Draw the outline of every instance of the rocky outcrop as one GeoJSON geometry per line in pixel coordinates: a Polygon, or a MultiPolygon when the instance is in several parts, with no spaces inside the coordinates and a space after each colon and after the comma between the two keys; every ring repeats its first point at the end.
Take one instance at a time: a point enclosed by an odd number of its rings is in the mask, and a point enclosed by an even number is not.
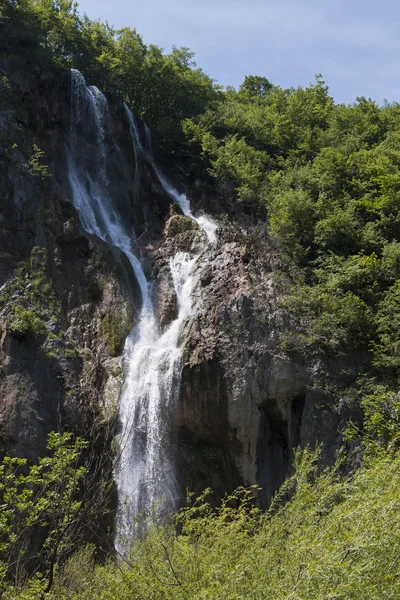
{"type": "Polygon", "coordinates": [[[172,215],[166,223],[164,233],[166,237],[173,237],[180,233],[187,231],[197,230],[197,224],[191,219],[182,215],[172,215]]]}
{"type": "Polygon", "coordinates": [[[320,358],[286,354],[281,348],[280,336],[292,326],[280,304],[277,283],[284,276],[277,254],[262,231],[252,227],[246,231],[222,227],[219,247],[199,259],[197,294],[198,312],[195,318],[187,324],[184,342],[184,363],[179,401],[176,413],[175,430],[178,443],[177,459],[183,485],[197,493],[209,485],[218,497],[240,484],[250,485],[257,484],[262,488],[260,498],[264,508],[292,468],[294,449],[298,446],[323,444],[322,463],[327,464],[332,461],[341,442],[341,426],[349,417],[349,409],[341,406],[339,400],[319,385],[316,373],[331,369],[333,365],[319,364],[320,358]]]}
{"type": "MultiPolygon", "coordinates": [[[[67,428],[81,433],[89,431],[95,420],[101,422],[105,414],[115,423],[115,411],[122,379],[121,354],[125,338],[132,326],[140,303],[140,296],[129,263],[123,254],[83,231],[77,214],[71,203],[65,177],[65,151],[69,122],[69,76],[50,67],[37,66],[27,74],[20,63],[0,63],[3,91],[0,102],[0,314],[2,334],[0,344],[0,429],[1,451],[27,457],[31,462],[46,451],[47,435],[52,430],[67,428]]],[[[121,199],[130,200],[132,218],[138,211],[130,194],[133,179],[130,174],[121,185],[121,199]]],[[[127,160],[121,161],[119,156],[118,165],[128,171],[127,160]]]]}
{"type": "MultiPolygon", "coordinates": [[[[133,243],[153,284],[154,299],[160,327],[164,331],[176,316],[177,302],[170,279],[169,260],[177,252],[198,253],[194,317],[186,323],[182,338],[183,370],[173,427],[176,444],[176,465],[182,491],[187,487],[197,494],[210,485],[217,498],[239,485],[259,484],[264,507],[291,469],[294,447],[323,442],[322,461],[329,464],[341,441],[341,424],[349,417],[349,408],[322,383],[320,373],[340,373],[341,365],[319,356],[303,356],[283,352],[280,337],[294,325],[279,302],[280,281],[286,276],[274,247],[268,240],[263,227],[221,224],[218,245],[202,253],[202,233],[192,220],[171,209],[171,200],[162,190],[145,156],[136,167],[127,123],[120,103],[110,103],[110,129],[118,144],[109,143],[110,192],[131,230],[133,243]],[[136,193],[139,179],[141,194],[136,193]]],[[[126,256],[106,243],[84,232],[71,202],[65,170],[69,115],[69,76],[41,68],[28,75],[18,65],[0,64],[2,86],[7,85],[0,101],[0,319],[0,450],[34,459],[45,451],[48,432],[63,428],[88,432],[96,420],[115,430],[116,409],[123,380],[122,350],[126,336],[137,319],[142,300],[126,256]]],[[[96,150],[93,140],[83,139],[81,152],[90,158],[96,150]]],[[[209,197],[204,205],[207,211],[213,205],[209,197]]]]}

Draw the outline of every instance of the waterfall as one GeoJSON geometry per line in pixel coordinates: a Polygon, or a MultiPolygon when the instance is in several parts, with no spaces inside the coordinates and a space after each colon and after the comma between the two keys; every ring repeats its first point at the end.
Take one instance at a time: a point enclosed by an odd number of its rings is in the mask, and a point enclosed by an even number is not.
{"type": "MultiPolygon", "coordinates": [[[[151,299],[151,286],[147,280],[141,264],[132,247],[132,241],[127,231],[127,224],[115,208],[108,192],[107,161],[107,125],[108,113],[106,97],[96,88],[87,86],[79,71],[72,71],[72,99],[70,140],[67,151],[68,175],[73,201],[84,229],[123,251],[130,261],[142,293],[142,308],[138,322],[127,338],[124,350],[124,382],[121,394],[119,413],[121,428],[119,436],[119,456],[115,466],[114,474],[118,490],[118,502],[116,547],[119,552],[126,553],[135,528],[135,517],[140,514],[149,515],[155,505],[159,515],[165,515],[176,507],[179,495],[174,466],[174,448],[171,440],[170,423],[179,388],[182,365],[180,336],[184,322],[193,313],[192,294],[196,281],[196,264],[198,257],[178,251],[170,261],[169,266],[178,306],[178,315],[165,331],[161,332],[151,299]],[[83,138],[90,140],[97,147],[90,158],[82,154],[79,140],[83,138]]],[[[180,195],[167,181],[156,166],[149,152],[149,157],[162,186],[172,199],[178,203],[185,215],[195,220],[206,234],[209,244],[216,241],[216,225],[205,217],[193,217],[187,197],[180,195]]],[[[136,172],[140,154],[144,152],[134,117],[125,105],[135,156],[136,172]]]]}
{"type": "Polygon", "coordinates": [[[131,239],[124,226],[121,218],[115,210],[107,191],[107,181],[106,163],[107,151],[105,141],[105,120],[109,114],[106,109],[107,101],[103,94],[93,86],[87,87],[84,79],[79,71],[72,70],[71,76],[72,94],[71,123],[70,142],[67,151],[67,158],[68,178],[72,193],[72,199],[81,221],[82,225],[86,231],[119,248],[129,259],[140,287],[143,303],[143,311],[151,312],[150,288],[145,276],[140,262],[133,252],[131,239]],[[79,132],[83,135],[94,139],[96,150],[94,164],[85,168],[85,158],[80,151],[79,132]]]}
{"type": "Polygon", "coordinates": [[[139,152],[143,152],[143,148],[141,142],[138,127],[134,116],[132,112],[124,102],[124,107],[128,120],[130,128],[131,137],[133,142],[133,147],[135,155],[136,160],[137,160],[139,152]]]}
{"type": "MultiPolygon", "coordinates": [[[[132,112],[128,107],[126,103],[124,103],[124,109],[128,119],[131,137],[133,146],[135,161],[134,189],[135,194],[140,194],[140,181],[139,158],[143,152],[143,148],[141,142],[138,128],[135,117],[132,112]]],[[[148,225],[147,216],[143,206],[142,207],[143,214],[145,225],[145,229],[144,233],[147,233],[148,225]]]]}
{"type": "Polygon", "coordinates": [[[155,163],[151,150],[151,134],[147,124],[145,127],[147,155],[160,182],[164,190],[171,198],[175,202],[179,205],[184,215],[197,223],[200,229],[204,231],[210,244],[215,245],[217,241],[217,237],[216,233],[217,229],[217,225],[209,218],[203,215],[198,217],[194,216],[191,210],[190,204],[185,194],[180,194],[168,181],[158,168],[155,163]]]}
{"type": "Polygon", "coordinates": [[[179,343],[179,336],[182,324],[191,311],[191,294],[195,280],[193,270],[197,258],[184,253],[177,253],[169,263],[174,287],[178,301],[178,316],[162,335],[153,323],[145,323],[140,335],[133,339],[129,349],[129,367],[120,404],[120,419],[122,424],[120,466],[115,474],[121,501],[119,513],[119,535],[122,540],[121,549],[125,540],[131,538],[134,518],[138,514],[150,514],[156,501],[161,501],[161,505],[156,509],[159,514],[166,514],[175,508],[179,493],[174,470],[173,449],[171,445],[169,423],[179,387],[181,368],[181,349],[179,343]]]}

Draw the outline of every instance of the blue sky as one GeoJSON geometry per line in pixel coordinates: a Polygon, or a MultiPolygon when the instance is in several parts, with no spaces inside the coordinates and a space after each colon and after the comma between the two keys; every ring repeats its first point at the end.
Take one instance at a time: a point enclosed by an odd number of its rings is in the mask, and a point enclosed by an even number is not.
{"type": "Polygon", "coordinates": [[[393,0],[318,0],[153,0],[79,0],[79,11],[87,13],[90,18],[105,20],[116,27],[130,26],[136,28],[146,43],[154,43],[168,51],[172,45],[189,47],[195,52],[197,64],[220,84],[239,86],[245,75],[252,74],[265,76],[273,83],[285,87],[309,84],[317,73],[322,73],[336,101],[350,103],[360,96],[370,97],[381,103],[385,98],[391,101],[400,101],[400,3],[393,0]]]}

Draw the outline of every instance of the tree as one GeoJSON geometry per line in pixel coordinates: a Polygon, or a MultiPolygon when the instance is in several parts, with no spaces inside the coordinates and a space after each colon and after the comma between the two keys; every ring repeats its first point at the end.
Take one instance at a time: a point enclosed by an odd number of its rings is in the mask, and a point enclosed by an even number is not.
{"type": "Polygon", "coordinates": [[[104,461],[95,456],[88,443],[81,438],[74,438],[71,433],[60,434],[53,432],[49,434],[48,444],[49,456],[39,458],[38,463],[28,467],[26,459],[5,457],[0,467],[0,589],[4,592],[8,586],[21,586],[30,575],[36,581],[43,593],[51,590],[56,567],[82,543],[90,538],[89,530],[96,528],[94,524],[99,518],[103,519],[108,509],[110,478],[100,479],[104,474],[104,461]]]}
{"type": "Polygon", "coordinates": [[[240,87],[239,92],[245,96],[265,98],[269,94],[273,88],[273,86],[267,78],[258,76],[250,75],[251,76],[246,76],[244,81],[240,87]]]}

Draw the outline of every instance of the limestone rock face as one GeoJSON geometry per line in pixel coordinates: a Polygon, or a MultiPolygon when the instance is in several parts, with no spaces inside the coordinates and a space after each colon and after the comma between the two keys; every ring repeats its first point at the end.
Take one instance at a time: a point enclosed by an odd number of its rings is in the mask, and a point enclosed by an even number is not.
{"type": "MultiPolygon", "coordinates": [[[[162,189],[145,156],[137,173],[129,130],[121,104],[110,102],[110,129],[119,144],[110,144],[110,193],[126,221],[133,248],[151,282],[158,323],[163,332],[178,314],[168,261],[177,251],[198,254],[193,297],[194,316],[185,323],[181,341],[183,350],[182,376],[172,431],[175,440],[177,476],[183,493],[186,487],[197,493],[211,486],[217,499],[240,484],[259,484],[262,488],[260,502],[264,507],[292,468],[293,448],[323,442],[322,461],[328,465],[341,441],[342,426],[351,413],[326,387],[316,383],[316,372],[338,373],[346,366],[323,357],[288,354],[282,351],[279,338],[293,326],[281,306],[279,276],[286,276],[263,226],[220,223],[218,244],[202,253],[204,235],[190,218],[171,212],[171,201],[162,189]],[[140,175],[140,196],[135,187],[135,175],[140,175]]],[[[140,292],[129,262],[121,252],[83,230],[71,201],[66,175],[65,147],[69,128],[69,82],[66,74],[43,71],[23,75],[0,61],[0,72],[11,84],[0,104],[0,451],[26,457],[32,461],[45,452],[48,432],[62,428],[88,432],[96,419],[115,426],[119,396],[123,383],[123,345],[141,310],[140,292]],[[26,168],[35,143],[43,150],[49,177],[35,176],[26,168]]],[[[197,212],[212,210],[213,197],[201,197],[193,202],[197,212]]],[[[91,159],[95,154],[94,140],[82,140],[82,152],[91,159]]],[[[192,188],[193,195],[201,188],[199,181],[192,188]]]]}
{"type": "MultiPolygon", "coordinates": [[[[1,60],[0,73],[9,83],[7,95],[3,96],[0,103],[0,312],[0,452],[27,457],[29,462],[46,453],[47,436],[50,431],[66,428],[83,434],[91,430],[94,421],[115,423],[115,411],[123,378],[120,358],[126,336],[133,325],[141,303],[140,294],[129,263],[123,254],[84,232],[70,199],[66,176],[65,148],[69,127],[69,82],[67,73],[39,68],[22,76],[17,66],[1,60]],[[45,177],[29,170],[29,163],[35,144],[44,152],[45,177]]],[[[118,164],[129,173],[119,190],[119,198],[127,204],[125,212],[134,216],[142,207],[129,205],[131,172],[118,155],[118,164]]],[[[131,144],[128,134],[123,142],[131,144]]]]}
{"type": "Polygon", "coordinates": [[[179,403],[177,407],[175,427],[178,441],[178,465],[184,486],[196,492],[209,485],[218,495],[240,484],[261,486],[260,502],[265,508],[274,493],[291,470],[294,448],[323,442],[322,459],[325,465],[332,461],[341,442],[340,425],[347,417],[327,391],[314,389],[313,373],[316,367],[312,358],[286,354],[280,349],[279,337],[289,326],[279,303],[275,274],[280,267],[276,254],[264,237],[259,238],[254,231],[238,232],[229,234],[221,228],[219,247],[201,259],[198,266],[199,276],[197,288],[198,314],[187,326],[184,338],[184,363],[179,403]]]}

